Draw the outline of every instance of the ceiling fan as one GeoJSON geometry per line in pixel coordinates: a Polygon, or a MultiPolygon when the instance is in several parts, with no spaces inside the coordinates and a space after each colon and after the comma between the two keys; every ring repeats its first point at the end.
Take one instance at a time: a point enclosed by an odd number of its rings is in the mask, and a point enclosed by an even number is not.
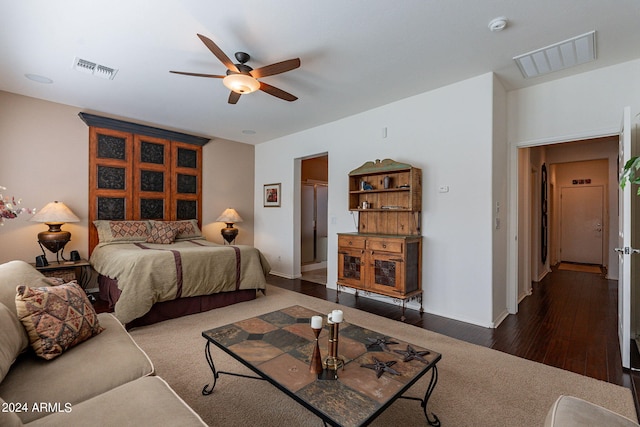
{"type": "Polygon", "coordinates": [[[207,47],[227,68],[226,75],[220,75],[196,73],[176,71],[170,71],[171,73],[210,78],[222,78],[225,86],[229,88],[231,92],[228,99],[228,103],[233,104],[237,103],[241,95],[260,90],[271,95],[290,102],[298,99],[297,97],[285,91],[257,80],[260,78],[270,76],[282,73],[292,70],[300,66],[300,59],[296,58],[280,62],[255,69],[245,64],[250,60],[250,55],[244,52],[236,52],[235,57],[239,63],[235,65],[216,44],[210,39],[198,33],[197,35],[207,47]]]}

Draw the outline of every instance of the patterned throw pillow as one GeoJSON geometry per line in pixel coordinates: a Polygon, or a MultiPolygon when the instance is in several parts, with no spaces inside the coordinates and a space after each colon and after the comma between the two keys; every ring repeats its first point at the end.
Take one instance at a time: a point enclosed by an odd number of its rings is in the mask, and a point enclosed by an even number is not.
{"type": "Polygon", "coordinates": [[[173,226],[178,228],[178,232],[176,236],[176,240],[198,239],[203,237],[202,233],[198,226],[197,220],[194,219],[190,220],[166,221],[150,221],[152,226],[157,223],[169,224],[173,226]]]}
{"type": "Polygon", "coordinates": [[[72,347],[102,332],[104,328],[100,326],[95,310],[83,290],[77,283],[73,281],[62,285],[47,287],[32,287],[21,285],[17,287],[16,304],[17,313],[28,334],[31,345],[37,355],[48,360],[53,359],[72,347]]]}
{"type": "Polygon", "coordinates": [[[149,230],[150,226],[149,221],[119,221],[97,220],[93,222],[97,229],[100,243],[117,242],[145,242],[149,235],[149,230]]]}
{"type": "Polygon", "coordinates": [[[168,244],[173,243],[179,230],[179,227],[171,222],[165,222],[153,221],[152,223],[151,230],[149,236],[146,241],[147,243],[168,244]]]}

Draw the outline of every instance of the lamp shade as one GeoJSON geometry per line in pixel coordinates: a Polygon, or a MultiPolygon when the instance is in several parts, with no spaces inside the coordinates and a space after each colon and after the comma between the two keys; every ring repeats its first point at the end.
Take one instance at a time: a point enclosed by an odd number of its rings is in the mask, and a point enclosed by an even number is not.
{"type": "MultiPolygon", "coordinates": [[[[62,224],[69,222],[78,222],[81,220],[62,202],[55,201],[47,204],[29,220],[32,221],[45,223],[50,228],[46,231],[43,231],[38,234],[38,241],[41,247],[45,247],[55,254],[58,261],[59,253],[63,251],[65,246],[70,240],[71,236],[70,232],[61,230],[62,224]]],[[[46,256],[44,249],[42,249],[45,260],[46,256]]],[[[61,259],[65,260],[64,255],[61,259]]]]}
{"type": "Polygon", "coordinates": [[[221,222],[233,224],[236,223],[243,222],[243,220],[236,210],[232,208],[228,208],[223,211],[223,213],[217,218],[216,222],[221,222]]]}
{"type": "Polygon", "coordinates": [[[249,75],[245,74],[230,74],[223,78],[223,84],[232,91],[240,94],[244,94],[254,92],[260,88],[260,83],[254,78],[249,75]]]}
{"type": "Polygon", "coordinates": [[[56,201],[47,204],[33,216],[30,220],[31,221],[47,223],[58,223],[79,222],[80,220],[64,203],[56,201]]]}

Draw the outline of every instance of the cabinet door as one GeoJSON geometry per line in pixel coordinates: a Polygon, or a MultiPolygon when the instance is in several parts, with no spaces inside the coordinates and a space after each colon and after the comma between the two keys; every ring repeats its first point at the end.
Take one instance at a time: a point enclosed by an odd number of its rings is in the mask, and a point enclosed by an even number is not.
{"type": "Polygon", "coordinates": [[[373,291],[391,296],[404,294],[404,278],[405,262],[401,254],[385,252],[370,251],[368,271],[367,287],[373,291]]]}
{"type": "Polygon", "coordinates": [[[364,249],[349,249],[351,248],[340,247],[338,253],[338,280],[342,285],[358,288],[364,288],[365,270],[365,253],[364,249]]]}

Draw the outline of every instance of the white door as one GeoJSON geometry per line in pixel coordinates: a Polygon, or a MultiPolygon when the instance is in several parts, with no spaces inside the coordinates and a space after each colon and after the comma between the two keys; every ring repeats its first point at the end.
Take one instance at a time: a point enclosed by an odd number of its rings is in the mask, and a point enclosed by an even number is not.
{"type": "Polygon", "coordinates": [[[561,214],[561,221],[560,225],[561,237],[560,241],[561,261],[602,265],[603,257],[603,224],[604,190],[602,186],[575,186],[561,188],[561,200],[560,204],[561,214]]]}
{"type": "MultiPolygon", "coordinates": [[[[624,190],[619,189],[619,235],[617,248],[619,263],[618,298],[618,310],[619,338],[623,368],[630,368],[631,312],[631,262],[630,258],[633,251],[631,245],[631,223],[632,185],[627,185],[624,190]]],[[[630,107],[625,107],[619,143],[619,165],[620,171],[631,156],[631,118],[630,107]]]]}

